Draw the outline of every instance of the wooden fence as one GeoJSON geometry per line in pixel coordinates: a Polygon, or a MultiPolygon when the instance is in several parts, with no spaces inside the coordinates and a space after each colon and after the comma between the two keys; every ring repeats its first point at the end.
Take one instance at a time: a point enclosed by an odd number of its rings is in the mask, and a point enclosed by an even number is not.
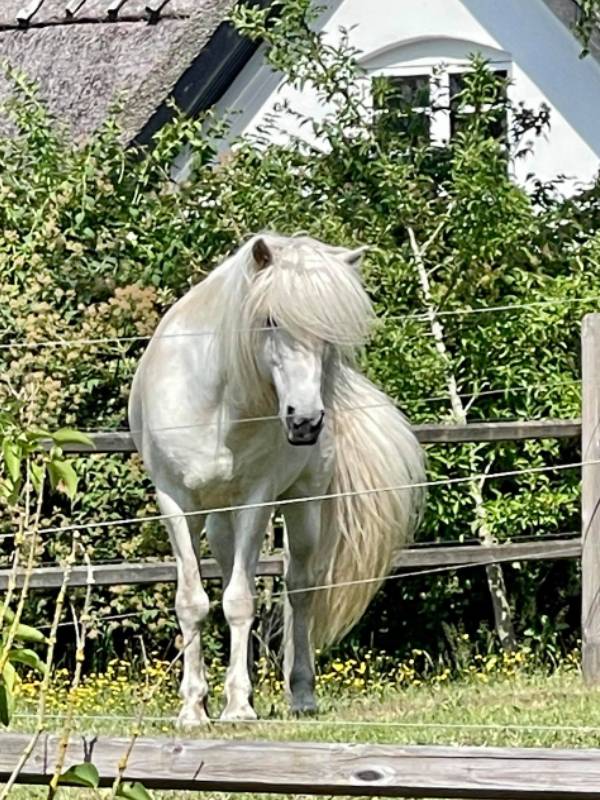
{"type": "MultiPolygon", "coordinates": [[[[564,799],[594,798],[600,796],[600,750],[525,749],[328,744],[138,738],[133,746],[124,777],[155,788],[341,795],[416,797],[564,799]]],[[[582,625],[584,677],[588,683],[600,684],[600,515],[596,513],[600,504],[600,313],[585,317],[582,334],[582,420],[481,423],[459,426],[432,425],[416,426],[420,442],[431,444],[581,437],[582,485],[582,534],[487,547],[479,545],[416,547],[399,554],[395,565],[398,570],[414,570],[539,559],[582,558],[582,625]]],[[[68,584],[75,586],[175,581],[175,564],[170,561],[102,564],[74,568],[68,584]]],[[[112,785],[128,739],[80,736],[69,741],[65,766],[90,760],[98,768],[102,786],[112,785]]],[[[18,776],[19,783],[47,784],[52,776],[60,743],[58,737],[42,733],[18,776]]],[[[29,735],[4,733],[0,745],[0,784],[9,778],[30,739],[29,735]]],[[[125,433],[96,434],[94,453],[132,453],[131,437],[125,433]]],[[[31,575],[31,587],[48,588],[61,586],[64,571],[58,567],[41,567],[31,575]]],[[[282,558],[275,556],[260,560],[259,575],[281,576],[282,558]]],[[[207,559],[202,566],[206,578],[219,577],[217,563],[207,559]]],[[[70,446],[69,452],[90,452],[89,446],[70,446]]],[[[0,589],[7,585],[8,570],[1,570],[0,589]]]]}
{"type": "MultiPolygon", "coordinates": [[[[597,800],[600,784],[600,750],[565,750],[559,749],[375,745],[221,740],[195,740],[140,738],[134,742],[124,776],[127,781],[141,781],[147,788],[206,791],[409,797],[470,798],[480,800],[597,800]]],[[[129,739],[98,736],[81,736],[70,740],[65,767],[89,760],[98,769],[101,786],[110,786],[117,775],[118,764],[129,743],[129,739]]],[[[53,774],[60,743],[58,736],[43,734],[19,774],[19,783],[48,784],[53,774]]],[[[31,737],[23,734],[2,734],[0,753],[0,783],[7,780],[31,737]]]]}
{"type": "MultiPolygon", "coordinates": [[[[537,560],[575,559],[581,557],[581,537],[566,537],[548,540],[522,542],[486,547],[479,545],[467,545],[416,547],[405,550],[396,556],[394,566],[396,570],[421,570],[537,560]]],[[[67,585],[73,587],[86,586],[90,583],[97,586],[109,586],[166,582],[176,582],[175,560],[156,561],[92,564],[90,568],[81,565],[72,568],[67,585]]],[[[38,567],[32,573],[29,584],[30,588],[41,589],[59,588],[63,584],[64,569],[59,566],[38,567]]],[[[283,575],[283,558],[280,554],[261,558],[258,565],[257,575],[263,577],[277,577],[283,575]]],[[[205,559],[200,563],[203,579],[217,579],[221,577],[220,568],[214,559],[205,559]]],[[[11,569],[2,569],[0,573],[0,591],[7,588],[11,569]]],[[[17,574],[17,586],[22,586],[24,574],[17,574]]]]}
{"type": "MultiPolygon", "coordinates": [[[[563,536],[485,547],[479,544],[422,547],[412,547],[398,554],[394,566],[399,571],[431,570],[496,563],[577,558],[582,558],[583,583],[582,590],[582,614],[584,671],[587,682],[600,683],[600,529],[595,508],[600,499],[600,470],[592,465],[582,467],[583,483],[583,537],[563,536]]],[[[414,430],[421,443],[431,445],[553,439],[582,439],[582,461],[592,461],[600,457],[600,445],[596,422],[600,417],[600,369],[595,368],[600,361],[600,314],[585,317],[582,336],[583,356],[583,419],[492,422],[478,422],[462,425],[428,424],[415,426],[414,430]]],[[[74,567],[68,582],[70,586],[83,586],[91,582],[99,586],[172,582],[176,580],[175,562],[157,561],[109,563],[74,567]]],[[[136,451],[129,432],[107,432],[92,435],[93,447],[82,444],[67,444],[65,451],[72,454],[130,454],[136,451]]],[[[48,589],[59,587],[63,581],[64,570],[57,565],[35,568],[30,581],[31,588],[48,589]]],[[[283,572],[283,557],[276,555],[260,559],[257,572],[258,576],[281,576],[283,572]]],[[[220,578],[220,571],[214,559],[207,559],[202,562],[202,574],[205,579],[220,578]]],[[[10,569],[0,570],[0,591],[8,585],[10,569]]],[[[21,585],[24,576],[18,574],[17,581],[21,585]]]]}
{"type": "MultiPolygon", "coordinates": [[[[570,420],[544,420],[508,422],[476,422],[463,425],[429,424],[412,426],[418,438],[422,444],[444,444],[511,441],[533,439],[554,439],[577,438],[581,436],[581,419],[570,420]]],[[[98,433],[90,436],[94,444],[93,448],[83,444],[69,444],[63,449],[70,453],[132,453],[136,452],[131,435],[127,432],[98,433]]]]}

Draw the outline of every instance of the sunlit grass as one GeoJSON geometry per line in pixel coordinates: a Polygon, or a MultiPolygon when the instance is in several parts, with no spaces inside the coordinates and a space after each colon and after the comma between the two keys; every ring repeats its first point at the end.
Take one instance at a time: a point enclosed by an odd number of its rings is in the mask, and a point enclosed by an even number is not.
{"type": "MultiPolygon", "coordinates": [[[[372,743],[566,747],[600,747],[600,690],[585,688],[581,680],[577,653],[568,655],[551,671],[525,648],[510,654],[475,655],[460,667],[435,666],[422,651],[415,651],[406,662],[394,663],[393,658],[368,651],[359,657],[324,662],[319,677],[320,712],[318,717],[299,720],[289,717],[278,671],[266,661],[258,662],[258,687],[255,702],[261,721],[234,725],[217,722],[188,735],[209,738],[372,743]]],[[[77,692],[76,732],[128,736],[136,725],[135,717],[158,679],[162,689],[155,693],[144,708],[143,736],[178,736],[173,720],[178,710],[177,679],[166,661],[153,661],[141,670],[134,670],[129,663],[114,661],[104,673],[89,674],[77,692]]],[[[28,678],[22,684],[13,730],[32,730],[38,682],[28,678]]],[[[60,714],[66,703],[69,675],[64,670],[57,672],[48,701],[48,729],[60,730],[60,714]]],[[[218,715],[222,702],[223,666],[212,665],[216,688],[211,700],[211,714],[218,715]]],[[[43,797],[43,790],[23,787],[15,790],[15,800],[43,797]]],[[[157,792],[152,794],[161,800],[189,797],[185,792],[157,792]]],[[[78,790],[83,798],[89,797],[84,790],[78,790]]]]}

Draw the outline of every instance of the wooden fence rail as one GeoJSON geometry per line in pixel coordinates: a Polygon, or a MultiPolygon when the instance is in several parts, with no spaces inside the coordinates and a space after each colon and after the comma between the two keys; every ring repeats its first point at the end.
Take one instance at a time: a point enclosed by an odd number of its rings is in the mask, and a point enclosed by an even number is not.
{"type": "MultiPolygon", "coordinates": [[[[399,570],[426,570],[431,568],[538,560],[572,559],[581,557],[581,539],[573,537],[505,544],[489,547],[478,545],[466,545],[423,547],[408,549],[397,554],[394,567],[399,570]]],[[[102,586],[175,582],[176,578],[175,561],[123,562],[73,567],[68,583],[72,587],[92,585],[102,586]]],[[[37,567],[31,575],[30,587],[38,589],[59,588],[62,584],[64,571],[61,566],[37,567]]],[[[283,558],[279,554],[262,558],[258,564],[257,576],[281,576],[283,572],[283,558]]],[[[214,559],[204,559],[202,563],[202,574],[204,579],[216,579],[221,577],[221,571],[214,559]]],[[[0,572],[0,591],[7,588],[11,571],[3,568],[0,572]]],[[[23,573],[18,573],[17,586],[22,585],[23,573]]]]}
{"type": "MultiPolygon", "coordinates": [[[[600,750],[527,749],[264,742],[138,738],[134,743],[124,776],[126,780],[139,780],[149,788],[230,792],[240,791],[338,795],[458,798],[500,800],[582,800],[600,797],[600,750]]],[[[417,547],[401,552],[395,562],[396,570],[413,571],[529,560],[581,558],[583,578],[583,669],[587,683],[600,683],[600,512],[600,468],[592,463],[583,468],[582,537],[522,542],[486,547],[476,545],[417,547]]],[[[422,444],[582,438],[581,420],[544,420],[538,421],[415,426],[422,444]]],[[[582,461],[600,460],[600,314],[586,316],[583,330],[582,461]]],[[[175,563],[170,561],[101,564],[74,568],[69,581],[70,586],[171,582],[175,580],[175,563]]],[[[102,787],[112,785],[129,740],[109,737],[81,736],[72,738],[68,745],[65,767],[89,760],[98,768],[102,787]]],[[[41,734],[16,780],[25,784],[49,784],[61,743],[58,736],[41,734]]],[[[134,447],[130,433],[108,432],[93,435],[94,448],[73,444],[64,449],[71,453],[133,453],[134,447]]],[[[25,734],[3,733],[0,744],[0,784],[10,777],[31,737],[25,734]]],[[[54,588],[62,584],[63,568],[54,566],[37,568],[31,576],[31,588],[54,588]]],[[[284,567],[280,555],[261,559],[258,572],[264,576],[281,576],[284,567]]],[[[205,560],[201,566],[205,578],[218,578],[220,573],[214,560],[205,560]]],[[[7,587],[10,570],[0,570],[0,590],[7,587]]]]}
{"type": "MultiPolygon", "coordinates": [[[[596,800],[600,792],[600,750],[527,749],[466,747],[375,745],[219,740],[191,740],[140,738],[134,744],[125,773],[125,780],[141,781],[148,788],[178,790],[409,797],[470,798],[497,800],[596,800]]],[[[90,760],[98,770],[102,787],[111,785],[116,775],[117,766],[128,745],[128,739],[99,736],[81,736],[70,740],[65,767],[90,760]]],[[[18,782],[26,784],[48,784],[52,776],[59,746],[59,736],[42,735],[19,775],[18,782]]],[[[3,734],[0,752],[0,783],[6,781],[30,737],[23,734],[3,734]]]]}
{"type": "MultiPolygon", "coordinates": [[[[587,682],[600,684],[600,512],[600,467],[593,462],[600,459],[600,438],[598,434],[600,407],[600,314],[589,314],[584,319],[582,339],[582,419],[491,422],[476,422],[464,425],[427,424],[415,426],[415,431],[422,444],[441,444],[512,441],[532,439],[551,439],[582,438],[582,459],[587,465],[582,468],[583,483],[582,512],[583,527],[581,540],[570,539],[539,542],[516,543],[494,547],[451,547],[407,550],[399,555],[395,565],[398,570],[422,569],[540,559],[582,558],[582,608],[583,670],[587,682]]],[[[74,586],[87,584],[91,577],[97,585],[109,585],[171,581],[175,580],[175,568],[172,562],[107,564],[75,569],[69,583],[74,586]]],[[[93,447],[73,443],[64,449],[70,453],[131,453],[136,451],[129,432],[101,432],[92,435],[93,447]]],[[[34,570],[31,585],[37,588],[50,588],[61,585],[63,570],[59,567],[44,567],[34,570]]],[[[280,557],[269,557],[260,562],[258,574],[276,576],[282,574],[282,563],[280,557]]],[[[204,577],[211,578],[220,576],[214,561],[208,560],[203,565],[204,577]]],[[[0,589],[6,587],[9,574],[8,570],[0,570],[0,589]]]]}
{"type": "MultiPolygon", "coordinates": [[[[533,439],[551,439],[578,438],[581,434],[581,421],[577,419],[571,420],[542,420],[511,422],[485,422],[460,425],[427,424],[414,426],[415,433],[422,444],[441,444],[510,441],[533,439]]],[[[94,448],[81,444],[69,444],[64,447],[65,452],[74,453],[134,453],[135,449],[130,432],[99,432],[89,436],[94,443],[94,448]]]]}

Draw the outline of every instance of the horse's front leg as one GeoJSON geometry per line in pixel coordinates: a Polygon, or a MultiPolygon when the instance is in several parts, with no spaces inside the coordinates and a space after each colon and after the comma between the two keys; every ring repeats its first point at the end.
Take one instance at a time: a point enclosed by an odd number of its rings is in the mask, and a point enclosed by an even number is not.
{"type": "Polygon", "coordinates": [[[251,704],[252,687],[249,671],[249,640],[255,612],[255,574],[261,547],[270,515],[270,507],[240,511],[232,518],[230,514],[211,515],[207,529],[211,548],[223,571],[224,579],[223,609],[230,629],[230,659],[225,682],[226,707],[220,717],[226,720],[256,720],[256,714],[251,704]]]}
{"type": "Polygon", "coordinates": [[[180,690],[183,703],[178,719],[179,725],[186,727],[197,725],[208,721],[206,702],[208,691],[201,639],[201,624],[209,612],[209,600],[202,583],[194,537],[199,536],[202,526],[202,517],[183,517],[181,506],[165,491],[158,491],[157,495],[161,512],[168,515],[182,514],[182,516],[171,516],[165,521],[176,560],[177,573],[176,612],[183,639],[183,673],[180,690]]]}
{"type": "Polygon", "coordinates": [[[285,518],[288,538],[289,560],[286,572],[287,601],[285,641],[285,660],[284,669],[292,712],[297,713],[312,713],[316,712],[314,654],[311,642],[311,609],[313,593],[301,590],[313,588],[316,582],[315,558],[319,542],[321,523],[321,504],[315,501],[301,504],[288,506],[285,510],[285,518]]]}

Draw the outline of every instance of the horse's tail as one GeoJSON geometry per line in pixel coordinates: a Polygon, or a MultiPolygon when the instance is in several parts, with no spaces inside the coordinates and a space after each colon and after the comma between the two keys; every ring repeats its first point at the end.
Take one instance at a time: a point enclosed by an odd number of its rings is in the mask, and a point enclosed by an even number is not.
{"type": "Polygon", "coordinates": [[[317,583],[331,587],[314,591],[312,602],[312,642],[315,647],[326,647],[343,637],[361,617],[392,566],[395,553],[410,542],[421,517],[424,501],[423,483],[425,475],[424,453],[404,416],[385,395],[363,376],[348,367],[343,367],[332,406],[335,443],[335,468],[327,493],[339,496],[323,501],[322,522],[322,544],[317,558],[324,564],[317,583]]]}

